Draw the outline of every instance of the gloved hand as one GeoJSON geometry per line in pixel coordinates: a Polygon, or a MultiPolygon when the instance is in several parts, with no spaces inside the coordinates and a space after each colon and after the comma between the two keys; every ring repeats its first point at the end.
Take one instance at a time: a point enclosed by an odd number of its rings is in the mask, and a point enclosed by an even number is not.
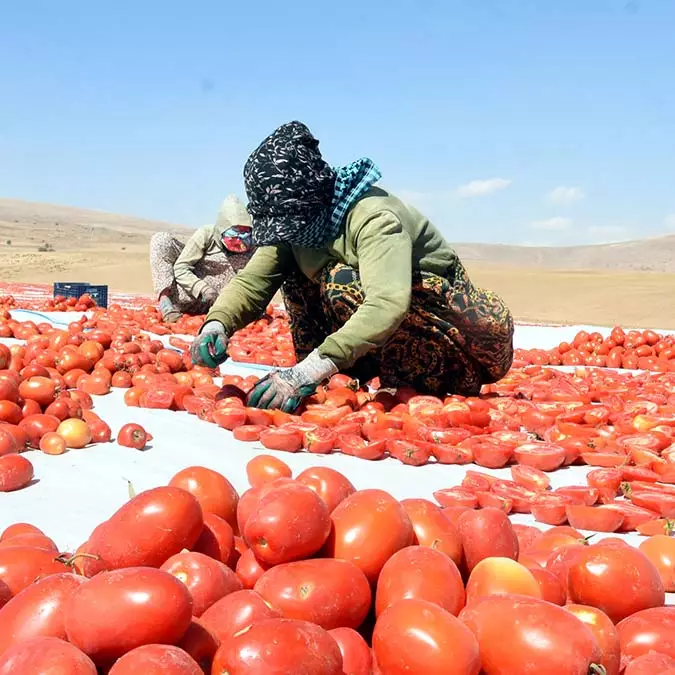
{"type": "Polygon", "coordinates": [[[274,371],[259,381],[248,395],[248,405],[252,407],[271,409],[276,408],[289,413],[293,412],[300,404],[304,398],[314,393],[319,384],[339,371],[330,359],[319,355],[318,350],[314,350],[302,361],[292,368],[274,371]]]}
{"type": "Polygon", "coordinates": [[[216,301],[219,295],[218,291],[213,288],[207,285],[200,294],[200,298],[202,301],[210,306],[216,301]]]}
{"type": "Polygon", "coordinates": [[[199,334],[195,338],[190,348],[190,354],[192,361],[195,365],[200,365],[215,368],[227,359],[227,348],[229,340],[224,327],[219,321],[212,320],[205,323],[202,327],[199,334]]]}

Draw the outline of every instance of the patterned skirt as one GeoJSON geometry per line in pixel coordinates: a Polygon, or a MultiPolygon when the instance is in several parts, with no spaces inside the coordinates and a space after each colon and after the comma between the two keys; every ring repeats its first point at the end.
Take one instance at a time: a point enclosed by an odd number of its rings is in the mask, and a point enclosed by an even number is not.
{"type": "MultiPolygon", "coordinates": [[[[158,298],[161,294],[166,293],[174,306],[179,312],[196,315],[206,313],[209,308],[208,304],[188,294],[186,290],[177,284],[175,280],[173,266],[186,245],[170,233],[160,232],[153,235],[150,241],[150,265],[154,292],[158,298]]],[[[227,255],[224,253],[210,256],[197,263],[194,269],[195,275],[217,291],[221,291],[234,277],[236,273],[227,255]]]]}
{"type": "MultiPolygon", "coordinates": [[[[478,395],[482,385],[498,381],[508,372],[513,359],[513,318],[502,299],[493,292],[474,287],[462,265],[458,262],[452,281],[424,271],[413,276],[411,305],[408,314],[395,333],[383,346],[361,358],[348,373],[364,382],[378,375],[383,387],[410,386],[421,392],[439,395],[451,394],[478,395]]],[[[365,300],[358,271],[343,264],[333,264],[321,271],[318,283],[311,281],[298,270],[284,281],[282,292],[288,314],[297,357],[302,359],[345,323],[365,300]]]]}

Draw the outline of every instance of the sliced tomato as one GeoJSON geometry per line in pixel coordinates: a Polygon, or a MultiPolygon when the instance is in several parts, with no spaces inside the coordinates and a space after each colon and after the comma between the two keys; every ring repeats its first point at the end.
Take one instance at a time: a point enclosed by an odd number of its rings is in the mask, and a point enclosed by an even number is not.
{"type": "Polygon", "coordinates": [[[517,465],[510,468],[512,479],[518,484],[532,491],[543,491],[549,489],[550,485],[550,478],[542,471],[533,467],[525,465],[517,465]]]}

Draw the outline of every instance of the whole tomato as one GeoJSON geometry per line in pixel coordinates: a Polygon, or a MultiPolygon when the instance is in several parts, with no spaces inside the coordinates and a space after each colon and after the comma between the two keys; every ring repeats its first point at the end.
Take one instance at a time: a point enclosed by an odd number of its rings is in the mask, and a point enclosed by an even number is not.
{"type": "Polygon", "coordinates": [[[569,600],[573,603],[590,605],[602,610],[615,623],[644,609],[663,606],[665,602],[664,586],[657,569],[644,554],[630,546],[613,546],[600,543],[592,546],[586,547],[575,556],[569,568],[568,583],[569,600]]]}
{"type": "Polygon", "coordinates": [[[300,484],[296,484],[276,489],[271,489],[262,496],[255,509],[247,520],[243,534],[247,544],[261,562],[270,565],[275,565],[305,558],[317,553],[325,543],[331,528],[330,515],[324,502],[314,491],[300,484]]]}
{"type": "Polygon", "coordinates": [[[175,487],[159,487],[140,493],[122,506],[112,517],[95,528],[88,541],[86,552],[90,555],[82,562],[85,576],[92,576],[102,571],[130,567],[144,566],[159,567],[171,556],[194,545],[202,532],[204,523],[201,507],[198,502],[190,493],[175,487]]]}
{"type": "Polygon", "coordinates": [[[9,492],[21,489],[27,486],[32,481],[34,474],[33,464],[24,456],[15,453],[0,456],[0,492],[9,492]]]}
{"type": "Polygon", "coordinates": [[[216,638],[203,624],[201,620],[193,617],[189,627],[183,637],[176,645],[182,649],[192,657],[200,666],[204,673],[210,673],[213,659],[219,646],[219,642],[216,638]]]}
{"type": "Polygon", "coordinates": [[[52,551],[26,546],[10,546],[0,549],[0,580],[6,584],[15,596],[39,578],[46,577],[56,574],[70,572],[70,568],[56,559],[52,551]]]}
{"type": "Polygon", "coordinates": [[[19,395],[25,400],[34,400],[44,409],[54,401],[56,394],[56,383],[48,377],[35,376],[28,379],[23,380],[19,386],[19,395]]]}
{"type": "Polygon", "coordinates": [[[506,557],[516,560],[518,556],[518,540],[510,521],[503,511],[493,508],[485,508],[477,511],[471,510],[464,513],[457,519],[457,527],[461,535],[466,565],[470,572],[482,560],[489,557],[506,557]]]}
{"type": "Polygon", "coordinates": [[[200,535],[192,550],[211,557],[232,567],[231,561],[235,548],[234,533],[232,527],[228,522],[216,515],[211,513],[204,513],[204,526],[200,535]]]}
{"type": "Polygon", "coordinates": [[[120,658],[109,671],[108,675],[137,675],[141,673],[145,675],[204,675],[199,665],[188,653],[176,646],[153,644],[137,647],[120,658]]]}
{"type": "Polygon", "coordinates": [[[64,607],[71,596],[84,582],[85,578],[68,573],[50,575],[31,584],[11,599],[0,611],[0,654],[18,642],[39,636],[66,639],[64,620],[64,607]]]}
{"type": "Polygon", "coordinates": [[[602,655],[599,647],[590,630],[577,618],[562,608],[539,599],[516,595],[494,595],[478,599],[462,611],[459,617],[471,630],[478,640],[483,671],[487,673],[513,673],[544,672],[559,675],[587,675],[592,664],[599,665],[602,655]]]}
{"type": "Polygon", "coordinates": [[[316,625],[308,622],[289,619],[267,619],[254,623],[249,629],[224,642],[216,653],[211,673],[228,673],[228,675],[283,675],[287,673],[301,673],[305,675],[343,675],[342,658],[338,645],[328,632],[316,625]]]}
{"type": "Polygon", "coordinates": [[[388,559],[399,550],[413,543],[414,531],[409,517],[399,502],[386,492],[374,489],[356,492],[342,501],[330,515],[333,526],[323,551],[329,557],[351,561],[363,571],[371,584],[375,584],[381,570],[388,559]]]}
{"type": "Polygon", "coordinates": [[[131,650],[146,644],[174,644],[182,638],[191,622],[192,612],[192,599],[186,586],[171,575],[154,568],[132,567],[124,569],[101,573],[77,589],[68,602],[65,615],[65,627],[69,641],[91,657],[97,665],[109,664],[131,650]]]}
{"type": "Polygon", "coordinates": [[[482,667],[477,640],[461,621],[437,605],[418,599],[404,599],[392,604],[378,617],[373,634],[373,651],[379,668],[384,675],[478,675],[482,667]]]}
{"type": "Polygon", "coordinates": [[[370,648],[362,636],[357,632],[350,628],[337,628],[329,631],[329,633],[337,643],[343,658],[343,670],[345,675],[372,675],[372,656],[370,648]]]}
{"type": "Polygon", "coordinates": [[[142,450],[146,445],[148,438],[147,433],[143,427],[135,423],[127,423],[120,430],[117,437],[117,443],[122,446],[142,450]]]}
{"type": "Polygon", "coordinates": [[[17,643],[0,656],[0,675],[13,675],[35,673],[47,673],[51,675],[97,675],[97,670],[92,660],[77,648],[64,640],[52,637],[35,637],[17,643]]]}
{"type": "Polygon", "coordinates": [[[235,569],[238,576],[246,589],[253,589],[256,583],[270,567],[261,562],[256,558],[253,550],[247,549],[242,553],[237,561],[235,569]]]}
{"type": "Polygon", "coordinates": [[[276,457],[269,455],[257,455],[248,462],[246,466],[246,472],[250,487],[259,487],[271,481],[281,477],[291,478],[292,474],[290,467],[284,462],[276,457]]]}
{"type": "Polygon", "coordinates": [[[624,671],[624,675],[672,675],[675,671],[675,659],[667,655],[656,652],[643,655],[632,661],[630,663],[624,671]]]}
{"type": "Polygon", "coordinates": [[[206,610],[200,619],[200,623],[215,637],[221,642],[224,642],[252,624],[265,619],[281,618],[281,614],[277,609],[270,606],[259,594],[252,590],[244,590],[235,592],[224,597],[206,610]]]}
{"type": "Polygon", "coordinates": [[[465,590],[459,570],[452,560],[439,551],[427,547],[409,546],[395,553],[384,565],[377,581],[375,609],[377,617],[388,607],[401,600],[410,598],[428,601],[441,607],[455,616],[459,614],[465,603],[465,590]]]}
{"type": "Polygon", "coordinates": [[[221,474],[205,467],[191,466],[180,471],[170,480],[169,485],[173,487],[180,488],[189,492],[198,500],[204,513],[212,513],[225,520],[235,529],[237,523],[236,515],[239,496],[236,490],[228,480],[221,474]]]}
{"type": "Polygon", "coordinates": [[[471,571],[466,587],[467,605],[479,598],[496,594],[518,594],[537,598],[541,598],[541,593],[539,585],[533,574],[524,566],[510,558],[492,557],[481,560],[471,571]]]}
{"type": "Polygon", "coordinates": [[[190,592],[193,600],[192,612],[195,617],[201,616],[205,610],[223,597],[236,591],[244,589],[242,583],[234,572],[221,562],[200,553],[190,552],[182,552],[170,557],[159,569],[171,574],[184,583],[190,592]]]}
{"type": "Polygon", "coordinates": [[[56,431],[60,423],[59,418],[52,415],[38,414],[32,414],[24,417],[18,426],[25,431],[27,438],[28,445],[33,448],[37,449],[41,438],[47,433],[56,431]]]}
{"type": "Polygon", "coordinates": [[[5,430],[2,429],[3,426],[9,426],[5,424],[0,424],[0,456],[16,453],[21,449],[14,435],[5,430]]]}
{"type": "Polygon", "coordinates": [[[650,537],[641,543],[638,549],[654,564],[660,575],[666,592],[675,592],[675,538],[664,534],[661,534],[650,537]]]}
{"type": "Polygon", "coordinates": [[[638,612],[620,622],[617,626],[621,648],[622,668],[633,660],[651,651],[655,651],[675,658],[675,607],[670,606],[647,609],[638,612]]]}
{"type": "Polygon", "coordinates": [[[600,610],[593,607],[573,604],[569,604],[564,607],[585,624],[596,639],[602,653],[601,664],[605,669],[607,675],[618,675],[620,671],[620,645],[618,633],[610,618],[600,610]]]}
{"type": "Polygon", "coordinates": [[[357,629],[363,622],[369,611],[372,597],[370,586],[363,572],[354,564],[345,560],[322,559],[314,559],[288,563],[273,567],[264,573],[256,583],[254,589],[266,602],[281,612],[284,617],[309,621],[318,625],[327,630],[342,627],[357,629]]]}
{"type": "Polygon", "coordinates": [[[356,490],[352,483],[341,473],[329,467],[318,466],[306,469],[299,474],[296,479],[300,483],[305,485],[316,492],[326,504],[330,513],[346,498],[353,494],[356,490]]]}
{"type": "Polygon", "coordinates": [[[83,419],[71,418],[60,423],[56,433],[60,435],[65,440],[67,448],[82,449],[92,441],[92,432],[88,425],[83,419]]]}

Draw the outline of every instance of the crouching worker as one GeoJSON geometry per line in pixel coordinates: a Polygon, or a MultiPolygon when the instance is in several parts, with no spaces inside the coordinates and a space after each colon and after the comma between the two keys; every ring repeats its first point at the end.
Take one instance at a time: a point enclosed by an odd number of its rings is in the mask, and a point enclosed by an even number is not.
{"type": "Polygon", "coordinates": [[[150,264],[154,290],[159,300],[159,308],[165,322],[170,323],[177,321],[183,314],[197,315],[206,313],[220,293],[234,277],[239,270],[243,268],[251,257],[251,219],[243,203],[232,195],[225,199],[214,225],[207,225],[197,230],[184,245],[170,233],[160,232],[153,235],[150,242],[150,264]]]}
{"type": "Polygon", "coordinates": [[[384,190],[374,186],[381,173],[368,158],[334,170],[322,159],[317,142],[305,125],[294,121],[279,128],[254,151],[245,165],[244,176],[252,221],[254,245],[260,246],[248,264],[217,298],[191,348],[194,363],[213,366],[224,359],[229,335],[261,315],[277,290],[281,288],[299,363],[292,368],[271,372],[249,394],[248,405],[291,411],[324,380],[341,370],[365,381],[379,375],[382,387],[411,386],[423,393],[477,395],[482,384],[495,382],[508,372],[513,359],[513,321],[509,310],[497,294],[474,286],[453,249],[423,215],[384,190]]]}

